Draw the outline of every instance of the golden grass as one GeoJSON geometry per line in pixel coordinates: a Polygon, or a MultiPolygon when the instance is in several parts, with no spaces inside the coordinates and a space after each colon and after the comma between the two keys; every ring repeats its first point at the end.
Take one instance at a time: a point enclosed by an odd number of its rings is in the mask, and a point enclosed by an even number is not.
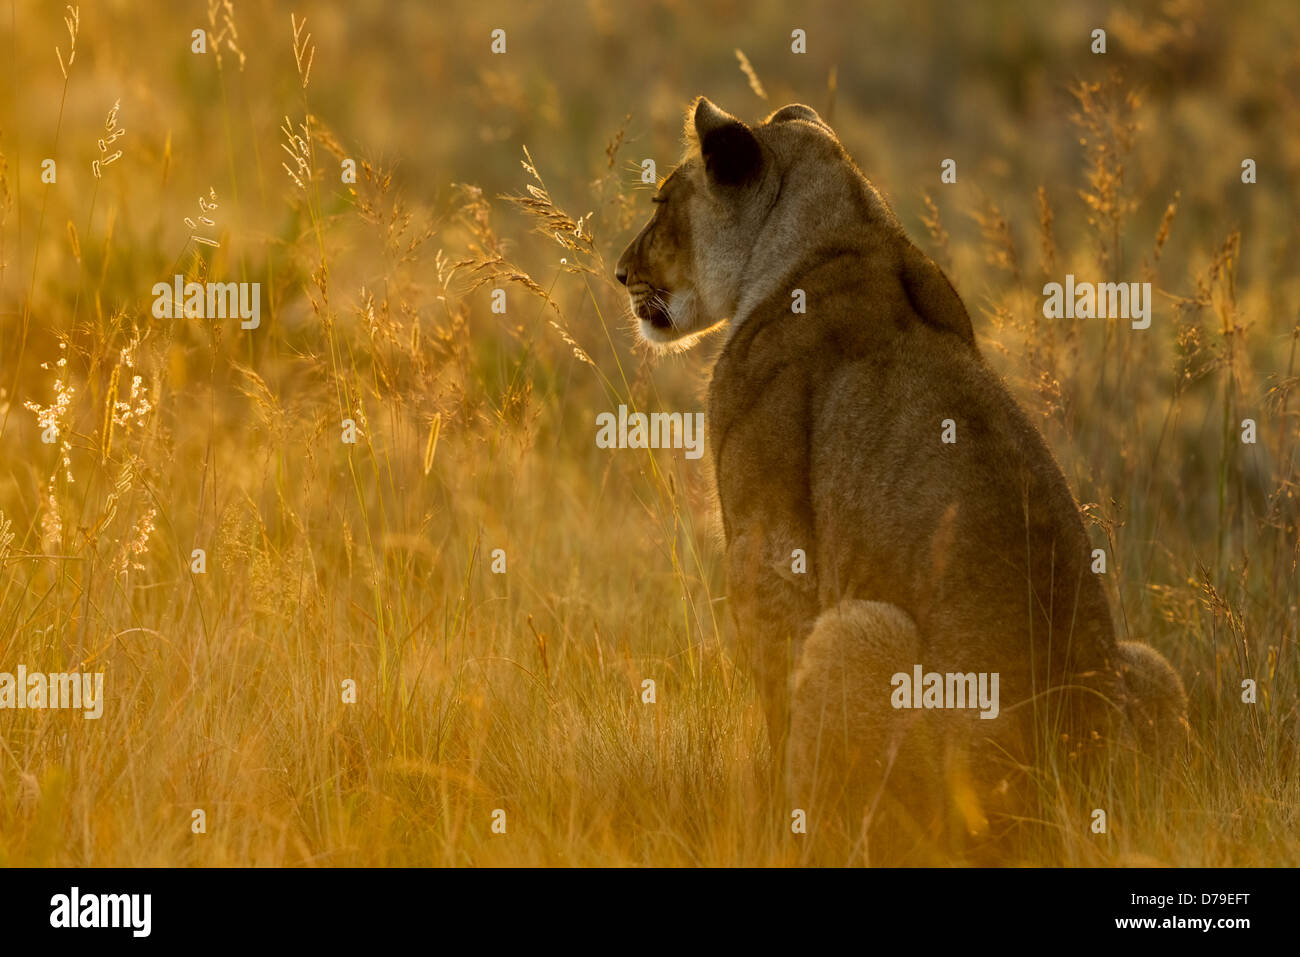
{"type": "MultiPolygon", "coordinates": [[[[678,37],[703,73],[664,81],[629,37],[652,35],[651,13],[567,12],[546,23],[476,2],[427,31],[399,4],[385,27],[344,32],[336,19],[208,2],[209,47],[238,57],[238,72],[179,49],[151,57],[187,32],[127,13],[87,12],[86,31],[34,6],[17,11],[14,45],[34,79],[5,107],[0,302],[0,669],[104,671],[108,698],[101,720],[39,709],[0,711],[0,865],[772,865],[805,859],[782,802],[769,796],[763,714],[733,656],[709,477],[678,453],[598,450],[594,415],[615,407],[698,410],[708,351],[656,363],[636,351],[611,264],[648,207],[632,172],[647,155],[666,173],[677,148],[681,106],[700,91],[747,115],[802,98],[833,116],[847,146],[952,274],[974,317],[980,345],[1042,427],[1112,559],[1108,580],[1121,628],[1165,651],[1188,683],[1196,745],[1188,761],[1163,778],[1140,766],[1095,794],[1073,794],[1068,771],[1044,776],[1047,818],[1023,860],[1043,864],[1300,864],[1300,777],[1295,366],[1300,287],[1289,273],[1300,235],[1279,216],[1296,141],[1285,84],[1249,86],[1223,72],[1209,85],[1187,63],[1229,61],[1252,43],[1258,69],[1284,74],[1296,16],[1259,24],[1211,3],[1192,36],[1143,24],[1162,73],[1116,74],[1068,50],[1053,60],[1043,96],[1013,85],[1043,64],[1016,64],[950,91],[956,106],[926,122],[899,88],[830,53],[823,38],[857,33],[923,57],[932,40],[892,14],[863,11],[809,30],[810,55],[794,61],[764,38],[789,27],[735,22],[726,42],[683,9],[678,37]],[[1144,334],[1106,321],[1044,321],[1038,289],[1067,272],[1154,282],[1157,320],[1144,334]],[[209,319],[154,320],[148,290],[174,274],[263,284],[262,328],[209,319]],[[622,70],[589,56],[556,62],[554,28],[593,51],[615,43],[622,70]],[[105,89],[120,90],[132,148],[117,157],[117,106],[101,136],[105,89]],[[939,187],[937,158],[961,150],[959,185],[939,187]],[[509,57],[488,56],[488,29],[510,30],[509,57]],[[1238,184],[1240,158],[1258,153],[1260,184],[1238,184]],[[59,157],[58,185],[38,184],[43,156],[59,157]],[[1109,833],[1089,832],[1088,808],[1107,808],[1109,833]],[[1226,23],[1239,32],[1218,52],[1206,36],[1226,23]],[[1258,445],[1237,441],[1243,417],[1259,422],[1258,445]],[[1241,704],[1241,678],[1258,681],[1258,703],[1241,704]],[[507,289],[506,315],[490,312],[492,289],[507,289]],[[341,159],[356,158],[357,183],[340,181],[341,159]],[[192,810],[206,810],[207,833],[191,833],[192,810]],[[357,445],[341,442],[344,418],[357,423],[357,445]],[[643,680],[656,681],[656,704],[642,704],[643,680]],[[506,810],[506,834],[492,833],[493,810],[506,810]],[[65,123],[81,142],[60,151],[65,123]]],[[[963,7],[934,28],[985,49],[999,28],[963,7]]],[[[862,848],[843,847],[830,862],[862,863],[862,848]]],[[[1111,45],[1139,28],[1117,20],[1111,45]]]]}

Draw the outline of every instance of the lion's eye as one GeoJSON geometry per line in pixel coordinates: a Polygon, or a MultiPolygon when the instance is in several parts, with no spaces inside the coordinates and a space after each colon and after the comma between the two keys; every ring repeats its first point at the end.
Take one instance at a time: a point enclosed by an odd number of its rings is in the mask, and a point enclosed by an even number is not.
{"type": "Polygon", "coordinates": [[[667,201],[667,197],[662,195],[657,195],[651,198],[651,202],[658,204],[664,203],[667,201]]]}

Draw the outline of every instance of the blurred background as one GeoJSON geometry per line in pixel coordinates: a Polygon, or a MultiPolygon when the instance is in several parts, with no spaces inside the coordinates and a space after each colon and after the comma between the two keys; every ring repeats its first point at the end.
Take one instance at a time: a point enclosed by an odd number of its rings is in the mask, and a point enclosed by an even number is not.
{"type": "Polygon", "coordinates": [[[456,2],[234,2],[54,4],[12,0],[0,23],[0,668],[104,670],[109,700],[100,722],[54,712],[0,712],[0,864],[780,864],[805,859],[761,784],[767,755],[760,710],[733,650],[708,466],[671,451],[598,450],[594,416],[624,403],[647,410],[700,411],[715,339],[690,354],[658,358],[637,347],[612,264],[650,211],[643,159],[666,175],[680,153],[685,108],[699,93],[746,120],[798,101],[816,108],[967,302],[980,346],[1046,435],[1110,560],[1107,582],[1123,634],[1155,643],[1180,669],[1192,698],[1195,753],[1158,802],[1114,794],[1120,824],[1100,841],[1077,822],[1092,796],[1055,794],[1053,825],[1027,863],[1295,864],[1298,860],[1296,499],[1300,8],[1290,2],[1002,3],[456,2]],[[1153,325],[1042,319],[1042,286],[1065,278],[1153,282],[1153,325]],[[152,317],[152,287],[175,275],[261,284],[262,324],[152,317]],[[512,816],[511,840],[495,840],[484,822],[499,807],[512,816]],[[208,809],[209,833],[192,833],[192,809],[208,809]],[[343,419],[360,425],[358,445],[340,440],[343,419]],[[1241,702],[1243,678],[1259,683],[1256,704],[1241,702]],[[507,290],[506,314],[489,309],[494,288],[507,290]],[[940,183],[943,160],[956,160],[957,183],[940,183]],[[1257,422],[1258,442],[1241,443],[1243,419],[1257,422]],[[642,704],[645,679],[657,681],[657,705],[642,704]]]}

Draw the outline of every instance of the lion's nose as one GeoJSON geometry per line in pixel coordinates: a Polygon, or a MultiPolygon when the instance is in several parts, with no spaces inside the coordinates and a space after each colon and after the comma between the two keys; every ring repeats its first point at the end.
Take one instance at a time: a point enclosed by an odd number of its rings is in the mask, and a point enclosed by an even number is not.
{"type": "Polygon", "coordinates": [[[628,270],[623,264],[619,264],[616,268],[615,277],[621,284],[626,285],[628,280],[628,270]]]}

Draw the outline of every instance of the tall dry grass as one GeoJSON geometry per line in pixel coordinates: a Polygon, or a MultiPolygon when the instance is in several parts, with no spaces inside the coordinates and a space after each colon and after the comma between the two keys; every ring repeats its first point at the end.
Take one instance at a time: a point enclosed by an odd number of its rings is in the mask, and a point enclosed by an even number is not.
{"type": "MultiPolygon", "coordinates": [[[[821,108],[967,299],[982,347],[1045,432],[1111,561],[1107,581],[1122,631],[1165,651],[1189,685],[1195,747],[1167,777],[1139,767],[1094,795],[1073,794],[1068,770],[1043,776],[1048,813],[1023,859],[1034,864],[1294,864],[1300,861],[1296,534],[1296,227],[1282,216],[1297,134],[1275,122],[1295,95],[1224,73],[1220,65],[1249,49],[1266,77],[1294,70],[1295,15],[1262,25],[1208,4],[1190,35],[1168,13],[1113,21],[1111,41],[1145,53],[1118,73],[1078,52],[979,66],[966,50],[998,48],[1001,20],[968,9],[926,29],[882,11],[841,14],[812,37],[872,32],[931,69],[861,63],[827,40],[793,63],[763,37],[789,28],[770,10],[720,44],[691,24],[726,11],[646,10],[621,20],[601,2],[547,19],[482,3],[427,26],[417,5],[320,13],[208,3],[209,56],[190,55],[175,23],[149,23],[123,11],[10,6],[11,87],[0,146],[0,669],[103,671],[108,695],[102,720],[42,710],[0,711],[0,863],[12,865],[785,864],[805,859],[783,803],[767,794],[766,732],[751,684],[734,665],[709,476],[678,452],[598,450],[594,415],[615,408],[698,410],[710,351],[655,362],[635,349],[611,261],[648,209],[636,175],[648,154],[666,171],[676,150],[680,108],[699,91],[745,114],[800,99],[821,108]],[[1067,273],[1154,282],[1157,320],[1141,334],[1113,321],[1044,321],[1039,289],[1067,273]],[[174,275],[261,283],[263,325],[151,316],[149,289],[174,275]],[[638,38],[657,30],[702,66],[673,75],[638,38]],[[510,27],[510,59],[488,59],[486,35],[498,19],[510,27]],[[964,63],[979,80],[933,90],[948,61],[964,63]],[[960,150],[958,186],[938,186],[938,158],[960,150]],[[1256,152],[1263,171],[1255,188],[1238,184],[1239,160],[1256,152]],[[58,156],[58,184],[40,184],[38,157],[58,156]],[[590,53],[556,61],[556,33],[590,53]],[[1089,831],[1088,806],[1107,809],[1109,833],[1089,831]],[[1238,442],[1242,417],[1259,422],[1258,445],[1238,442]],[[1241,703],[1242,678],[1258,681],[1258,703],[1241,703]],[[489,310],[496,288],[507,290],[506,314],[489,310]],[[357,424],[357,445],[341,442],[344,418],[357,424]],[[339,179],[346,158],[356,159],[356,184],[339,179]],[[656,681],[656,704],[642,704],[643,680],[656,681]],[[506,834],[492,833],[493,810],[506,811],[506,834]]],[[[1082,24],[1066,17],[1025,23],[1046,50],[1082,24]]]]}

